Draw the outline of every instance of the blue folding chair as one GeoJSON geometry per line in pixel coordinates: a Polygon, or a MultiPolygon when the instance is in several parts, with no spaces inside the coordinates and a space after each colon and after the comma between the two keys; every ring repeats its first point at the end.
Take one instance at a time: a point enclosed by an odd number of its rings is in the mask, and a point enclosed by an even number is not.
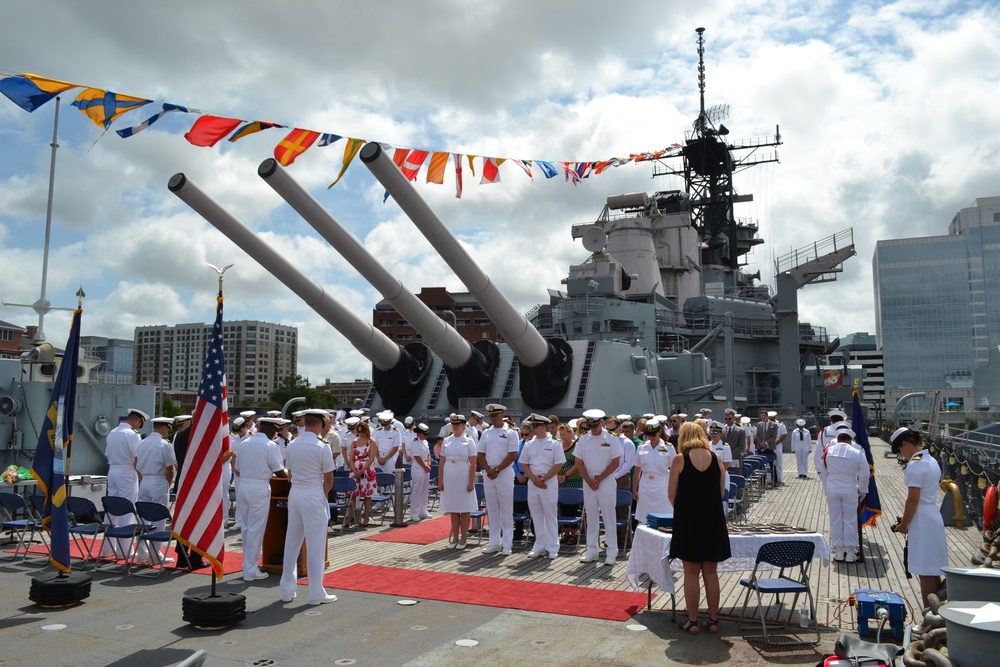
{"type": "Polygon", "coordinates": [[[96,568],[103,571],[114,571],[121,574],[127,573],[134,563],[135,555],[135,549],[139,535],[143,532],[143,526],[136,512],[134,504],[127,498],[115,496],[105,496],[101,498],[106,517],[123,518],[126,523],[119,525],[107,525],[104,531],[104,539],[111,549],[116,561],[124,561],[123,567],[119,571],[112,566],[96,568]]]}
{"type": "Polygon", "coordinates": [[[744,521],[746,516],[746,478],[742,476],[730,474],[730,487],[729,504],[732,510],[732,515],[735,521],[740,522],[744,521]]]}
{"type": "Polygon", "coordinates": [[[393,499],[395,486],[395,473],[389,472],[376,472],[376,492],[371,497],[373,513],[379,505],[381,509],[379,521],[379,525],[383,525],[387,514],[393,503],[393,499]]]}
{"type": "Polygon", "coordinates": [[[16,546],[12,556],[3,560],[15,561],[23,548],[23,559],[25,563],[36,532],[40,534],[43,544],[48,548],[40,521],[35,516],[25,498],[19,494],[8,492],[0,492],[0,517],[2,530],[8,531],[12,542],[16,540],[16,546]]]}
{"type": "Polygon", "coordinates": [[[439,488],[438,479],[439,463],[433,460],[430,467],[428,493],[428,511],[432,510],[434,505],[439,499],[439,488]]]}
{"type": "Polygon", "coordinates": [[[526,546],[527,542],[527,535],[532,526],[530,514],[528,511],[520,511],[516,508],[520,506],[526,507],[527,503],[527,485],[523,484],[515,484],[513,490],[513,497],[512,499],[514,507],[513,519],[516,526],[519,521],[523,527],[521,544],[526,546]]]}
{"type": "Polygon", "coordinates": [[[103,533],[105,523],[101,522],[96,506],[93,501],[88,498],[80,496],[67,496],[67,508],[70,520],[69,532],[74,544],[83,558],[81,570],[86,569],[88,563],[96,560],[93,550],[97,540],[97,536],[103,533]]]}
{"type": "Polygon", "coordinates": [[[584,501],[582,488],[568,487],[559,487],[557,501],[557,522],[561,532],[567,528],[576,528],[578,532],[573,545],[569,545],[575,552],[580,543],[579,530],[582,526],[584,501]]]}
{"type": "Polygon", "coordinates": [[[333,483],[329,498],[329,506],[332,517],[336,511],[337,512],[344,510],[345,514],[342,526],[345,530],[348,526],[349,509],[354,499],[348,496],[355,491],[357,487],[356,480],[352,477],[342,477],[334,476],[333,483]]]}
{"type": "MultiPolygon", "coordinates": [[[[742,630],[744,621],[748,619],[746,612],[751,593],[756,593],[757,605],[764,639],[767,644],[785,646],[813,645],[819,643],[820,636],[815,604],[808,576],[813,557],[815,546],[813,542],[804,540],[771,541],[762,545],[758,551],[755,567],[750,577],[741,579],[739,584],[747,589],[737,627],[742,630]],[[809,603],[810,619],[816,634],[816,641],[778,639],[768,633],[768,629],[777,630],[788,627],[797,607],[797,601],[800,594],[805,594],[809,603]],[[792,602],[788,607],[788,619],[781,625],[768,625],[766,621],[767,614],[762,598],[765,594],[779,596],[790,593],[794,595],[792,602]],[[777,576],[761,576],[766,572],[772,571],[778,567],[777,576]]],[[[780,612],[776,621],[780,622],[780,612]]]]}
{"type": "Polygon", "coordinates": [[[470,531],[475,531],[477,535],[477,545],[481,543],[482,535],[486,524],[487,514],[486,509],[484,485],[481,483],[475,483],[474,487],[477,500],[477,510],[470,513],[470,531]]]}
{"type": "MultiPolygon", "coordinates": [[[[628,489],[616,489],[616,514],[623,507],[629,508],[624,518],[616,517],[615,523],[616,529],[624,529],[624,539],[619,546],[621,554],[627,554],[631,548],[632,522],[632,506],[633,498],[632,491],[628,489]]],[[[606,532],[607,528],[603,519],[600,519],[600,525],[606,532]]]]}

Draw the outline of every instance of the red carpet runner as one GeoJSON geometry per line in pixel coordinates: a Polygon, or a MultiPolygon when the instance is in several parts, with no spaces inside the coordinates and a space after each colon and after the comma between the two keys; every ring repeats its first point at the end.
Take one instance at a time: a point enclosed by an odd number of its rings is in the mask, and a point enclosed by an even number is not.
{"type": "Polygon", "coordinates": [[[427,520],[401,528],[397,528],[361,538],[366,541],[391,542],[424,545],[448,538],[450,531],[450,516],[444,516],[430,520],[427,520]]]}
{"type": "Polygon", "coordinates": [[[626,621],[646,604],[646,594],[517,580],[365,565],[358,564],[328,573],[324,577],[324,586],[333,591],[337,589],[402,596],[422,599],[514,609],[618,621],[626,621]]]}

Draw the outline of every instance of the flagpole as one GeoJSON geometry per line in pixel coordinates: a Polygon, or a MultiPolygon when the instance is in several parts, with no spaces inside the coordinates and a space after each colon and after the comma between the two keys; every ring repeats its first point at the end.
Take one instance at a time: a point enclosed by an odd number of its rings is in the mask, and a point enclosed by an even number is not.
{"type": "MultiPolygon", "coordinates": [[[[213,269],[218,275],[218,298],[220,301],[223,297],[223,291],[224,275],[226,271],[234,266],[232,263],[221,268],[207,262],[207,266],[213,269]]],[[[217,597],[217,580],[218,576],[217,571],[213,566],[212,570],[211,587],[210,597],[217,597]]],[[[225,515],[223,518],[223,524],[225,524],[225,515]]],[[[225,503],[222,510],[225,512],[225,503]]],[[[228,486],[228,479],[226,483],[228,486]]]]}
{"type": "Polygon", "coordinates": [[[49,255],[54,189],[54,182],[56,162],[56,154],[58,147],[57,138],[60,97],[56,96],[55,101],[55,109],[52,141],[50,145],[51,149],[50,168],[47,198],[47,203],[45,233],[43,251],[43,261],[40,298],[35,308],[39,316],[38,327],[35,338],[38,342],[45,340],[43,328],[45,314],[49,309],[46,299],[47,271],[49,255]]]}
{"type": "MultiPolygon", "coordinates": [[[[68,484],[71,467],[70,469],[72,442],[72,438],[64,445],[64,476],[68,484]]],[[[82,316],[82,302],[85,297],[85,293],[82,284],[76,293],[78,300],[77,312],[78,310],[82,316]]],[[[65,359],[65,351],[64,353],[64,361],[65,359]]]]}

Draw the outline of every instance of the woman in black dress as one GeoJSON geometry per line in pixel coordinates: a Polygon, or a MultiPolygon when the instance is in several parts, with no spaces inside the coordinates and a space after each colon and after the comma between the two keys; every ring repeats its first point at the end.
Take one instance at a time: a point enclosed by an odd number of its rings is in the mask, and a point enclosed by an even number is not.
{"type": "Polygon", "coordinates": [[[679,456],[672,462],[669,479],[668,496],[674,508],[673,529],[669,557],[681,559],[684,570],[684,591],[688,612],[688,619],[680,629],[695,635],[699,629],[697,616],[700,598],[699,574],[704,580],[709,618],[701,626],[713,634],[719,631],[717,618],[720,600],[720,588],[716,564],[731,557],[726,520],[722,506],[725,478],[725,470],[718,454],[713,453],[704,429],[696,423],[689,422],[682,424],[678,440],[679,456]]]}

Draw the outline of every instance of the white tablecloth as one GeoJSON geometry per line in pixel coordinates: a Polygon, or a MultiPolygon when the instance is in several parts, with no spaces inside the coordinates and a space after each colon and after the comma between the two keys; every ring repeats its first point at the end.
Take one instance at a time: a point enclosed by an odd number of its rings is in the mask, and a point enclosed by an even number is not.
{"type": "MultiPolygon", "coordinates": [[[[661,589],[673,595],[675,590],[673,572],[683,572],[683,563],[678,560],[672,561],[668,558],[672,535],[640,525],[635,533],[625,576],[636,591],[640,591],[639,580],[641,575],[646,574],[661,589]]],[[[828,564],[831,556],[831,549],[825,537],[819,533],[783,533],[777,534],[755,533],[730,534],[731,558],[718,564],[718,571],[749,571],[754,569],[757,554],[761,546],[768,542],[794,540],[808,540],[815,545],[814,557],[828,564]]]]}

